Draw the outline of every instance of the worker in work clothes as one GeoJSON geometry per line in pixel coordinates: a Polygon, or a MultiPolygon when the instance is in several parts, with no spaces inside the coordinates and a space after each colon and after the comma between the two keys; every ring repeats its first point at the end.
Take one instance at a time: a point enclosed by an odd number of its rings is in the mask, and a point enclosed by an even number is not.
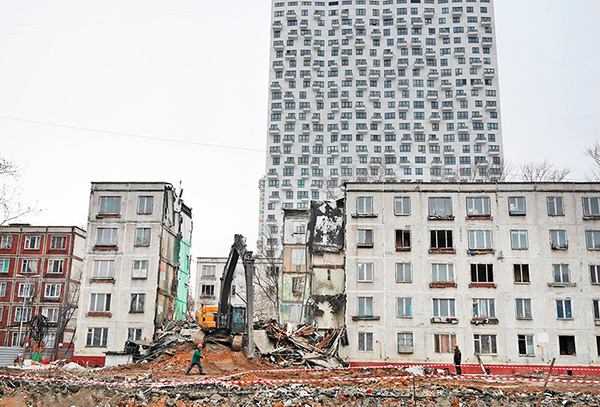
{"type": "Polygon", "coordinates": [[[462,375],[461,362],[462,357],[461,352],[458,345],[456,344],[454,348],[454,362],[456,370],[457,375],[462,375]]]}
{"type": "Polygon", "coordinates": [[[191,370],[194,366],[198,366],[201,375],[205,375],[201,362],[201,359],[205,357],[201,354],[201,351],[203,346],[202,344],[198,344],[196,349],[193,355],[190,366],[187,370],[186,375],[189,375],[191,370]]]}

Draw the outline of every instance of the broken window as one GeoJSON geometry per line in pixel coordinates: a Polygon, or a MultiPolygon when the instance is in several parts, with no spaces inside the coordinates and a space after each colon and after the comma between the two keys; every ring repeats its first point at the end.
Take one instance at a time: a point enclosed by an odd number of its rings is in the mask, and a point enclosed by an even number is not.
{"type": "Polygon", "coordinates": [[[358,332],[358,351],[361,352],[373,352],[373,333],[371,332],[358,332]]]}
{"type": "Polygon", "coordinates": [[[151,228],[136,228],[135,235],[135,241],[134,245],[137,246],[149,246],[150,242],[151,228]]]}
{"type": "Polygon", "coordinates": [[[494,281],[493,264],[470,264],[471,272],[471,283],[493,283],[494,281]]]}
{"type": "Polygon", "coordinates": [[[570,279],[569,266],[568,264],[553,264],[553,282],[559,284],[566,284],[570,283],[570,279]]]}
{"type": "Polygon", "coordinates": [[[492,250],[492,230],[468,230],[468,238],[469,250],[492,250]]]}
{"type": "Polygon", "coordinates": [[[434,263],[431,268],[432,270],[432,282],[437,283],[443,283],[454,282],[454,273],[453,264],[449,263],[450,264],[440,264],[434,263]]]}
{"type": "Polygon", "coordinates": [[[371,229],[358,229],[358,245],[361,245],[367,247],[372,247],[373,245],[373,230],[371,229]]]}
{"type": "Polygon", "coordinates": [[[410,215],[410,198],[408,197],[395,197],[394,200],[395,215],[410,215]]]}
{"type": "Polygon", "coordinates": [[[120,210],[121,197],[117,196],[101,196],[99,199],[99,214],[119,214],[120,210]]]}
{"type": "Polygon", "coordinates": [[[373,198],[371,197],[358,197],[357,200],[357,214],[362,215],[372,215],[373,213],[373,198]]]}
{"type": "Polygon", "coordinates": [[[437,299],[433,298],[433,316],[437,318],[456,318],[455,305],[455,299],[437,299]]]}
{"type": "Polygon", "coordinates": [[[467,216],[491,216],[490,205],[490,199],[487,197],[473,197],[471,198],[467,198],[467,216]]]}
{"type": "Polygon", "coordinates": [[[131,294],[130,309],[129,313],[142,313],[144,312],[144,308],[145,298],[146,294],[131,294]]]}
{"type": "Polygon", "coordinates": [[[564,207],[563,198],[561,197],[547,197],[547,210],[548,216],[564,216],[564,207]]]}
{"type": "Polygon", "coordinates": [[[480,334],[474,334],[474,354],[497,354],[497,342],[496,335],[480,334]]]}
{"type": "Polygon", "coordinates": [[[566,232],[565,230],[550,230],[550,238],[551,248],[555,250],[567,249],[568,247],[566,232]]]}
{"type": "Polygon", "coordinates": [[[600,265],[589,265],[590,277],[591,284],[600,284],[600,265]]]}
{"type": "Polygon", "coordinates": [[[525,215],[526,213],[525,202],[525,197],[509,197],[509,215],[513,216],[518,215],[525,215]]]}
{"type": "Polygon", "coordinates": [[[511,248],[514,250],[528,250],[528,238],[526,230],[510,230],[511,242],[511,248]]]}
{"type": "Polygon", "coordinates": [[[454,345],[456,344],[456,334],[434,334],[434,353],[452,353],[454,349],[454,345]]]}
{"type": "Polygon", "coordinates": [[[518,345],[519,355],[522,356],[534,356],[535,354],[534,352],[533,335],[518,335],[518,345]]]}
{"type": "Polygon", "coordinates": [[[412,276],[411,263],[396,263],[396,282],[401,283],[408,283],[412,282],[412,276]]]}
{"type": "Polygon", "coordinates": [[[518,298],[514,301],[516,301],[516,315],[517,319],[532,319],[531,303],[531,299],[528,299],[518,298]]]}
{"type": "Polygon", "coordinates": [[[404,353],[413,353],[414,347],[413,334],[409,332],[397,333],[397,352],[401,354],[404,353]]]}
{"type": "Polygon", "coordinates": [[[361,316],[373,316],[373,297],[358,297],[358,315],[361,316]]]}
{"type": "Polygon", "coordinates": [[[115,260],[94,260],[92,274],[92,279],[110,279],[114,278],[114,272],[115,260]]]}
{"type": "Polygon", "coordinates": [[[86,342],[86,346],[91,347],[107,347],[107,340],[108,328],[88,328],[86,342]]]}
{"type": "Polygon", "coordinates": [[[472,310],[472,318],[481,318],[494,319],[496,318],[495,313],[495,299],[473,299],[472,310]]]}
{"type": "Polygon", "coordinates": [[[558,319],[572,319],[571,299],[560,299],[556,300],[557,316],[558,319]]]}
{"type": "Polygon", "coordinates": [[[139,196],[138,199],[137,213],[140,214],[152,214],[153,210],[153,197],[151,196],[139,196]]]}
{"type": "Polygon", "coordinates": [[[452,230],[430,230],[430,250],[449,250],[453,249],[453,245],[452,230]]]}
{"type": "Polygon", "coordinates": [[[111,309],[111,294],[97,293],[92,293],[90,297],[90,301],[89,312],[109,312],[111,309]]]}
{"type": "Polygon", "coordinates": [[[451,198],[447,198],[443,197],[444,198],[429,198],[429,218],[452,218],[452,211],[451,198]]]}
{"type": "Polygon", "coordinates": [[[304,278],[302,277],[292,277],[292,291],[293,295],[299,295],[302,293],[304,284],[304,278]]]}
{"type": "Polygon", "coordinates": [[[358,282],[372,282],[373,280],[373,268],[374,264],[371,262],[368,263],[360,262],[358,264],[357,262],[358,276],[358,282]]]}
{"type": "Polygon", "coordinates": [[[589,218],[600,217],[600,197],[587,197],[583,199],[583,216],[589,218]]]}
{"type": "Polygon", "coordinates": [[[214,296],[214,290],[215,286],[211,284],[203,284],[201,287],[201,293],[200,295],[204,297],[205,296],[214,296]]]}
{"type": "Polygon", "coordinates": [[[600,231],[586,231],[586,245],[588,250],[600,250],[600,231]]]}
{"type": "Polygon", "coordinates": [[[128,328],[128,340],[130,341],[134,341],[141,340],[142,338],[142,328],[128,328]]]}
{"type": "Polygon", "coordinates": [[[148,274],[148,269],[149,261],[147,260],[134,260],[133,263],[132,275],[132,279],[146,279],[148,274]]]}
{"type": "Polygon", "coordinates": [[[517,283],[529,283],[530,281],[529,270],[529,265],[527,264],[515,264],[513,265],[514,273],[514,282],[517,283]]]}
{"type": "Polygon", "coordinates": [[[412,299],[408,297],[398,297],[400,298],[396,298],[396,316],[399,317],[412,317],[412,299]]]}
{"type": "Polygon", "coordinates": [[[398,250],[407,251],[411,249],[411,234],[410,230],[396,230],[396,250],[398,250]]]}
{"type": "Polygon", "coordinates": [[[558,336],[559,342],[559,350],[561,355],[569,355],[573,356],[576,355],[575,338],[574,336],[566,335],[560,335],[558,336]]]}

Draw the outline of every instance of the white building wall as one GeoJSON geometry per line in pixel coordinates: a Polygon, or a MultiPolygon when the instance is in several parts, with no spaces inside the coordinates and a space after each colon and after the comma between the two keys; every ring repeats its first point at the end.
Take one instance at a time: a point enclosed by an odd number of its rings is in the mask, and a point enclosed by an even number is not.
{"type": "Polygon", "coordinates": [[[457,343],[461,346],[464,364],[476,362],[474,355],[474,334],[497,335],[497,353],[482,356],[484,363],[541,364],[556,356],[558,365],[600,365],[596,339],[600,334],[600,328],[592,313],[592,300],[600,298],[600,286],[591,284],[589,264],[600,264],[599,251],[587,250],[585,235],[586,230],[600,230],[600,219],[583,219],[582,197],[600,197],[600,184],[349,184],[347,190],[347,258],[346,274],[348,346],[342,349],[345,359],[357,362],[396,362],[419,361],[452,363],[452,354],[434,352],[434,333],[455,334],[457,343]],[[476,325],[472,324],[472,300],[477,298],[495,299],[497,324],[476,325]],[[431,288],[431,263],[453,263],[456,287],[431,288]],[[432,323],[434,298],[456,299],[456,324],[432,323]],[[471,278],[470,267],[472,263],[493,264],[495,288],[470,288],[471,278]],[[474,254],[468,248],[468,230],[492,230],[494,253],[474,254]],[[428,201],[429,197],[449,197],[452,201],[453,220],[428,220],[428,201]],[[467,220],[466,197],[490,197],[491,220],[467,220]],[[430,253],[430,230],[452,230],[455,253],[430,253]],[[358,297],[373,297],[373,313],[379,320],[352,320],[358,313],[358,297]],[[569,264],[571,285],[553,286],[552,264],[569,264]],[[551,250],[548,231],[552,229],[566,230],[568,241],[568,250],[551,250]],[[510,238],[510,230],[527,230],[530,245],[527,250],[512,250],[510,238]],[[398,332],[411,332],[414,339],[414,353],[398,354],[396,336],[398,332]],[[411,251],[395,251],[395,233],[396,229],[410,229],[412,242],[411,251]],[[355,217],[357,197],[372,197],[375,217],[355,217]],[[545,199],[550,196],[563,197],[566,216],[548,216],[545,199]],[[571,356],[559,354],[558,335],[575,335],[576,354],[571,356]],[[395,277],[396,262],[409,262],[412,267],[412,283],[397,283],[395,277]],[[516,319],[516,298],[530,298],[532,306],[532,320],[516,319]],[[519,356],[517,335],[534,335],[534,356],[519,356]],[[526,201],[526,216],[509,216],[508,197],[523,196],[526,201]],[[397,297],[410,297],[412,301],[412,318],[397,318],[395,304],[397,297]],[[374,266],[373,282],[357,282],[357,266],[358,262],[372,262],[374,266]],[[573,318],[568,320],[557,319],[556,299],[572,299],[573,318]],[[515,284],[513,268],[516,263],[529,264],[530,284],[515,284]],[[358,229],[373,229],[374,243],[372,248],[357,248],[358,229]],[[411,204],[410,216],[394,215],[395,197],[409,197],[411,204]],[[373,332],[373,351],[358,352],[358,332],[373,332]],[[544,334],[548,335],[549,343],[542,342],[544,334]]]}

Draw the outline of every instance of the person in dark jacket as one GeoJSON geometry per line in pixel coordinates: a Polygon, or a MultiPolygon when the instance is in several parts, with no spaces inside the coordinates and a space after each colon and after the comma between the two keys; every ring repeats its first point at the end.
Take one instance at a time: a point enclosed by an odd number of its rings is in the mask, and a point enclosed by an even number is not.
{"type": "Polygon", "coordinates": [[[461,362],[462,357],[461,352],[458,345],[455,345],[454,350],[454,362],[456,370],[457,375],[462,375],[461,362]]]}
{"type": "Polygon", "coordinates": [[[198,345],[193,355],[190,366],[187,370],[186,375],[189,375],[193,367],[196,366],[198,367],[201,375],[205,375],[202,364],[201,363],[201,359],[205,357],[201,354],[202,346],[203,348],[202,344],[198,344],[198,345]]]}

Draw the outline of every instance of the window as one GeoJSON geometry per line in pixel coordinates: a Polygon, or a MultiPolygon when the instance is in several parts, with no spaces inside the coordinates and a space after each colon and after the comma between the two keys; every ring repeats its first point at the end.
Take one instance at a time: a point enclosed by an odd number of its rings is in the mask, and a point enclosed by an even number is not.
{"type": "Polygon", "coordinates": [[[432,283],[449,283],[454,282],[454,275],[453,264],[432,264],[432,283]]]}
{"type": "Polygon", "coordinates": [[[358,315],[361,316],[373,316],[373,297],[358,297],[358,315]]]}
{"type": "Polygon", "coordinates": [[[600,300],[596,300],[598,299],[592,301],[593,315],[594,320],[596,321],[600,321],[600,300]]]}
{"type": "Polygon", "coordinates": [[[50,250],[64,250],[66,249],[67,241],[67,236],[52,236],[50,242],[50,250]]]}
{"type": "Polygon", "coordinates": [[[518,215],[524,215],[526,214],[525,205],[525,197],[509,197],[508,201],[509,203],[509,215],[513,216],[518,215]]]}
{"type": "Polygon", "coordinates": [[[202,268],[202,277],[205,278],[212,278],[216,276],[216,266],[214,265],[203,265],[202,268]]]}
{"type": "Polygon", "coordinates": [[[453,218],[452,215],[451,198],[429,198],[429,217],[436,219],[449,219],[453,218]]]}
{"type": "Polygon", "coordinates": [[[0,273],[8,273],[9,271],[10,263],[10,259],[0,259],[0,273]]]}
{"type": "Polygon", "coordinates": [[[24,242],[24,249],[29,250],[38,250],[40,247],[41,240],[41,236],[37,235],[32,235],[34,236],[26,236],[24,242]]]}
{"type": "Polygon", "coordinates": [[[24,346],[24,342],[27,334],[26,332],[18,333],[20,332],[13,332],[12,335],[11,345],[14,347],[19,346],[19,347],[23,347],[24,346]]]}
{"type": "Polygon", "coordinates": [[[64,260],[62,259],[49,259],[48,262],[48,267],[47,271],[48,273],[59,274],[63,273],[64,269],[64,260]]]}
{"type": "Polygon", "coordinates": [[[396,316],[400,318],[400,317],[407,318],[412,317],[412,299],[408,297],[398,297],[400,298],[396,298],[396,316]]]}
{"type": "Polygon", "coordinates": [[[529,265],[527,264],[515,264],[513,265],[514,273],[514,282],[517,283],[530,283],[529,269],[529,265]]]}
{"type": "Polygon", "coordinates": [[[397,197],[395,198],[394,199],[394,203],[395,215],[410,215],[410,198],[408,197],[397,197]]]}
{"type": "Polygon", "coordinates": [[[142,328],[128,328],[128,340],[131,341],[138,341],[142,339],[142,328]]]}
{"type": "Polygon", "coordinates": [[[136,228],[135,239],[134,247],[135,246],[146,246],[146,247],[150,245],[150,242],[151,228],[136,228]]]}
{"type": "Polygon", "coordinates": [[[86,346],[91,347],[107,347],[107,342],[108,328],[88,328],[86,342],[86,346]]]}
{"type": "Polygon", "coordinates": [[[94,260],[92,274],[92,279],[114,279],[114,267],[115,263],[114,260],[94,260]]]}
{"type": "Polygon", "coordinates": [[[456,343],[456,334],[434,334],[434,353],[453,353],[454,347],[456,343]]]}
{"type": "Polygon", "coordinates": [[[396,235],[396,250],[401,251],[410,251],[411,247],[411,234],[410,230],[397,230],[395,231],[396,235]]]}
{"type": "Polygon", "coordinates": [[[7,250],[12,248],[13,239],[13,235],[3,234],[0,238],[0,249],[3,250],[7,250]]]}
{"type": "Polygon", "coordinates": [[[430,248],[432,251],[439,250],[453,250],[453,246],[452,231],[450,230],[430,230],[430,248]]]}
{"type": "Polygon", "coordinates": [[[600,357],[600,336],[596,336],[597,353],[600,357]]]}
{"type": "Polygon", "coordinates": [[[493,264],[470,264],[471,274],[471,283],[493,283],[494,281],[493,264]]]}
{"type": "Polygon", "coordinates": [[[292,224],[293,230],[292,234],[299,234],[301,235],[306,233],[306,226],[305,222],[293,222],[293,226],[292,224]]]}
{"type": "Polygon", "coordinates": [[[358,197],[357,200],[357,214],[362,215],[372,215],[373,213],[373,198],[371,197],[358,197]]]}
{"type": "Polygon", "coordinates": [[[495,299],[473,299],[472,313],[472,317],[477,319],[481,318],[488,319],[496,319],[495,310],[495,299]]]}
{"type": "Polygon", "coordinates": [[[358,332],[358,351],[361,352],[373,352],[373,333],[371,332],[358,332]]]}
{"type": "Polygon", "coordinates": [[[148,271],[149,261],[147,260],[134,260],[133,262],[132,275],[132,279],[146,279],[148,275],[148,271]]]}
{"type": "Polygon", "coordinates": [[[527,250],[528,246],[527,231],[523,230],[510,230],[511,242],[511,248],[514,250],[527,250]]]}
{"type": "Polygon", "coordinates": [[[396,269],[396,282],[401,283],[408,283],[412,282],[412,276],[411,263],[396,263],[395,267],[396,269]]]}
{"type": "Polygon", "coordinates": [[[535,356],[533,340],[533,335],[518,335],[518,345],[519,355],[522,356],[535,356]]]}
{"type": "Polygon", "coordinates": [[[120,208],[121,198],[117,196],[113,197],[109,196],[100,196],[99,214],[120,214],[120,208]]]}
{"type": "Polygon", "coordinates": [[[600,250],[600,231],[586,231],[586,245],[588,250],[600,250]]]}
{"type": "Polygon", "coordinates": [[[566,284],[570,283],[570,279],[569,266],[568,264],[553,264],[553,282],[559,284],[566,284]]]}
{"type": "Polygon", "coordinates": [[[367,247],[373,247],[373,230],[371,229],[358,229],[358,244],[360,248],[360,246],[367,247]]]}
{"type": "Polygon", "coordinates": [[[570,299],[558,299],[560,300],[556,300],[557,318],[560,319],[570,319],[574,318],[572,316],[571,301],[570,299]]]}
{"type": "Polygon", "coordinates": [[[304,278],[302,277],[292,277],[292,291],[293,295],[301,295],[304,289],[304,278]]]}
{"type": "Polygon", "coordinates": [[[576,355],[575,338],[574,336],[563,335],[559,335],[558,337],[559,341],[559,351],[561,355],[569,355],[574,356],[576,355]]]}
{"type": "Polygon", "coordinates": [[[153,196],[140,196],[138,198],[137,213],[140,214],[152,214],[153,210],[153,196]]]}
{"type": "Polygon", "coordinates": [[[32,309],[33,308],[29,307],[24,308],[24,312],[22,307],[16,307],[15,310],[14,322],[21,322],[21,319],[23,322],[27,322],[31,320],[32,313],[32,309]]]}
{"type": "Polygon", "coordinates": [[[555,250],[567,249],[568,248],[568,244],[565,230],[550,230],[550,240],[551,248],[555,250]]]}
{"type": "Polygon", "coordinates": [[[456,318],[455,307],[455,299],[437,299],[433,298],[433,316],[436,318],[456,318]]]}
{"type": "Polygon", "coordinates": [[[4,297],[6,294],[7,283],[5,282],[1,282],[0,285],[0,297],[4,297]]]}
{"type": "Polygon", "coordinates": [[[401,354],[406,353],[413,353],[414,348],[413,333],[397,333],[397,352],[401,354]]]}
{"type": "Polygon", "coordinates": [[[146,294],[131,294],[130,307],[130,313],[142,313],[144,312],[144,308],[145,298],[146,294]]]}
{"type": "Polygon", "coordinates": [[[600,284],[600,265],[589,265],[590,277],[591,284],[600,284]]]}
{"type": "Polygon", "coordinates": [[[358,274],[358,282],[372,282],[373,280],[373,263],[362,263],[362,262],[357,264],[358,274]]]}
{"type": "Polygon", "coordinates": [[[96,245],[101,246],[117,246],[117,228],[98,228],[97,232],[96,245]]]}
{"type": "Polygon", "coordinates": [[[201,286],[201,294],[199,294],[203,297],[210,296],[214,296],[215,286],[212,284],[204,284],[202,285],[201,286]]]}
{"type": "Polygon", "coordinates": [[[46,284],[45,287],[44,297],[47,298],[58,298],[60,297],[61,289],[61,284],[46,284]]]}
{"type": "Polygon", "coordinates": [[[561,197],[547,197],[547,210],[548,216],[564,216],[564,207],[563,198],[561,197]]]}
{"type": "Polygon", "coordinates": [[[467,216],[472,217],[487,217],[491,216],[490,205],[490,199],[487,197],[474,197],[472,198],[467,198],[467,216]]]}
{"type": "Polygon", "coordinates": [[[295,266],[305,265],[306,261],[306,252],[304,248],[300,249],[292,249],[291,252],[291,264],[295,266]]]}
{"type": "Polygon", "coordinates": [[[28,274],[37,273],[39,260],[37,259],[22,259],[22,262],[21,273],[26,274],[28,274]]]}
{"type": "Polygon", "coordinates": [[[497,354],[497,344],[496,335],[478,334],[474,334],[474,354],[497,354]]]}
{"type": "Polygon", "coordinates": [[[528,299],[518,298],[514,301],[516,301],[516,318],[519,319],[532,319],[531,300],[532,299],[528,299]]]}
{"type": "Polygon", "coordinates": [[[45,307],[41,309],[41,314],[47,318],[48,318],[49,322],[54,323],[58,322],[59,310],[59,308],[49,308],[45,307]]]}
{"type": "Polygon", "coordinates": [[[469,250],[492,250],[492,232],[489,230],[468,230],[468,238],[469,250]]]}
{"type": "Polygon", "coordinates": [[[583,215],[587,218],[591,218],[600,217],[600,197],[589,197],[587,198],[583,198],[583,215]]]}
{"type": "Polygon", "coordinates": [[[23,298],[29,298],[33,296],[34,295],[35,287],[35,283],[19,283],[18,292],[18,297],[23,298]]]}
{"type": "Polygon", "coordinates": [[[111,294],[96,293],[92,293],[90,297],[90,303],[89,312],[109,312],[111,308],[111,294]]]}

